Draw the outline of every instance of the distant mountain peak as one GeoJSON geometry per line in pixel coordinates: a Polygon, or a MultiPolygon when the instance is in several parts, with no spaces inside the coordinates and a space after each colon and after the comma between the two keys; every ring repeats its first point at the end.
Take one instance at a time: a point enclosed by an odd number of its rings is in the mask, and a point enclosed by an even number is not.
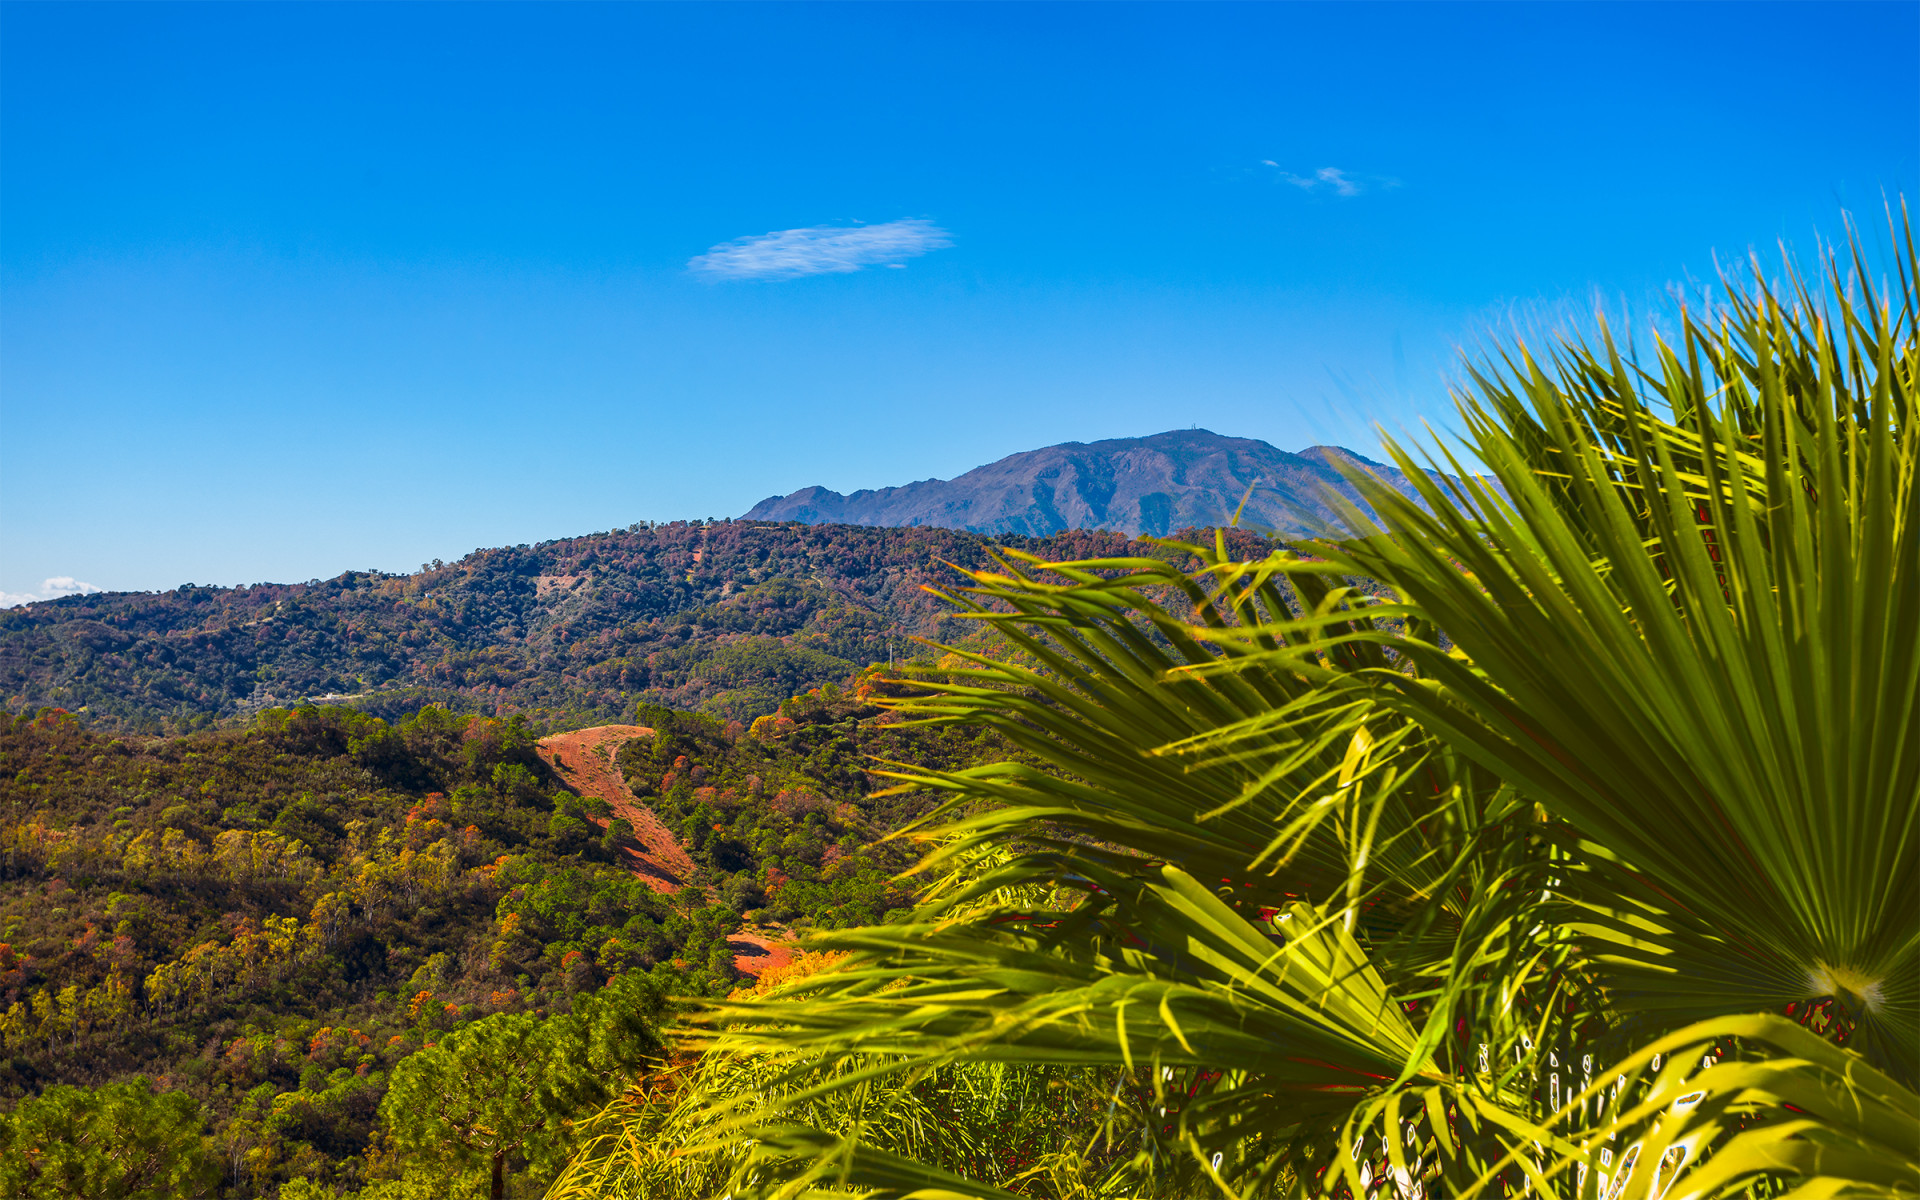
{"type": "Polygon", "coordinates": [[[1373,471],[1400,488],[1406,486],[1399,472],[1344,448],[1318,445],[1293,454],[1261,440],[1228,436],[1194,427],[1145,436],[1064,443],[1011,455],[948,480],[933,479],[843,494],[815,485],[756,504],[742,519],[879,526],[932,526],[981,532],[1044,535],[1073,528],[1100,528],[1162,537],[1184,528],[1227,524],[1245,496],[1242,525],[1298,535],[1315,531],[1315,521],[1332,521],[1335,513],[1323,500],[1328,488],[1358,499],[1335,465],[1340,459],[1373,471]]]}

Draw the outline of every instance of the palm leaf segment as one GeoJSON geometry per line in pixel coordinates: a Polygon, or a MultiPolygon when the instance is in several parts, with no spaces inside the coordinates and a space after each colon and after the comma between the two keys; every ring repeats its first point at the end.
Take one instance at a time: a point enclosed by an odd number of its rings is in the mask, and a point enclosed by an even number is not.
{"type": "Polygon", "coordinates": [[[1610,941],[1610,1000],[1660,1026],[1725,1014],[1826,1006],[1867,1060],[1911,1087],[1920,1043],[1920,529],[1913,391],[1920,369],[1910,238],[1894,301],[1852,300],[1837,274],[1827,304],[1796,285],[1783,300],[1760,282],[1713,326],[1685,321],[1678,350],[1661,343],[1651,372],[1629,368],[1612,348],[1568,347],[1551,373],[1527,358],[1462,402],[1474,449],[1506,493],[1474,481],[1452,489],[1414,465],[1424,508],[1371,480],[1361,485],[1392,533],[1328,549],[1341,566],[1390,583],[1411,615],[1446,631],[1457,654],[1432,639],[1395,639],[1430,686],[1375,672],[1392,708],[1527,792],[1599,852],[1585,857],[1621,901],[1587,930],[1610,941]]]}
{"type": "MultiPolygon", "coordinates": [[[[1012,556],[956,602],[1002,629],[1028,665],[985,659],[901,708],[924,721],[981,721],[1000,728],[1026,760],[947,775],[902,773],[909,784],[952,794],[923,871],[936,877],[914,922],[829,935],[820,945],[859,951],[858,964],[778,1003],[719,1006],[720,1049],[801,1055],[862,1054],[896,1072],[965,1059],[1076,1067],[1142,1091],[1132,1183],[1171,1196],[1219,1185],[1239,1194],[1274,1194],[1331,1165],[1359,1191],[1377,1174],[1449,1171],[1463,1187],[1519,1142],[1506,1113],[1526,1103],[1510,1066],[1463,1075],[1473,1051],[1455,1032],[1464,1011],[1502,1046],[1520,1042],[1545,1002],[1473,983],[1476,973],[1529,976],[1556,953],[1522,918],[1546,855],[1521,804],[1386,712],[1371,731],[1292,666],[1256,664],[1287,635],[1255,636],[1249,651],[1222,650],[1206,632],[1292,622],[1279,580],[1298,563],[1235,564],[1219,548],[1182,547],[1209,565],[1192,575],[1152,558],[1045,565],[1012,556]],[[1245,669],[1201,676],[1185,670],[1239,658],[1245,669]],[[1183,756],[1152,751],[1181,744],[1212,749],[1183,756]]],[[[848,1142],[761,1124],[754,1137],[774,1155],[813,1146],[846,1186],[898,1187],[898,1163],[848,1142]]],[[[1294,570],[1297,592],[1355,628],[1372,627],[1361,597],[1294,570]]],[[[1365,647],[1335,657],[1385,670],[1390,660],[1365,647]]]]}
{"type": "Polygon", "coordinates": [[[1387,645],[1416,670],[1322,676],[1332,693],[1362,691],[1522,791],[1555,818],[1568,863],[1554,883],[1580,912],[1568,922],[1606,995],[1605,1018],[1636,1037],[1672,1030],[1667,1080],[1634,1103],[1628,1076],[1660,1064],[1652,1049],[1581,1097],[1582,1112],[1612,1104],[1583,1149],[1617,1155],[1632,1137],[1650,1164],[1617,1180],[1622,1193],[1735,1190],[1761,1178],[1797,1178],[1808,1193],[1910,1194],[1919,1183],[1920,1105],[1913,1093],[1920,1028],[1920,496],[1913,396],[1920,373],[1913,237],[1906,232],[1889,296],[1874,295],[1856,248],[1850,279],[1831,261],[1824,298],[1791,277],[1783,291],[1758,280],[1709,322],[1687,318],[1646,369],[1625,362],[1604,331],[1597,347],[1567,345],[1546,365],[1523,353],[1477,377],[1478,393],[1460,399],[1472,451],[1498,481],[1451,481],[1394,449],[1418,485],[1418,504],[1373,479],[1357,480],[1385,529],[1323,549],[1333,570],[1363,573],[1394,588],[1402,630],[1352,634],[1387,645]],[[1789,1022],[1759,1013],[1786,1014],[1829,1035],[1824,1046],[1789,1022]],[[1700,1167],[1679,1177],[1690,1151],[1700,1167]]]}

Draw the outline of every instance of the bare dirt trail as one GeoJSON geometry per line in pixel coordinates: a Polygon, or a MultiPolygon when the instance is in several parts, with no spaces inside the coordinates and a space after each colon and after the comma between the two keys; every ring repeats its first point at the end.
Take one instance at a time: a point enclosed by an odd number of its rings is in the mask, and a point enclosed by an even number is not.
{"type": "MultiPolygon", "coordinates": [[[[537,742],[536,751],[564,782],[578,794],[600,798],[610,806],[614,815],[625,819],[632,825],[638,845],[624,847],[625,864],[658,892],[670,894],[679,891],[693,871],[693,863],[682,846],[649,807],[639,802],[623,779],[615,762],[620,747],[628,740],[653,734],[650,728],[634,725],[607,725],[553,735],[537,742]]],[[[609,822],[596,819],[603,828],[609,822]]]]}
{"type": "MultiPolygon", "coordinates": [[[[635,725],[606,725],[554,735],[540,740],[535,750],[563,781],[578,794],[600,798],[632,825],[638,845],[623,848],[625,864],[657,892],[671,894],[680,891],[695,867],[684,848],[650,808],[639,801],[625,783],[616,763],[620,747],[633,738],[652,736],[652,729],[635,725]]],[[[790,943],[757,930],[737,932],[726,940],[735,951],[734,968],[752,977],[789,962],[795,951],[790,943]]],[[[604,828],[608,821],[595,819],[604,828]]]]}

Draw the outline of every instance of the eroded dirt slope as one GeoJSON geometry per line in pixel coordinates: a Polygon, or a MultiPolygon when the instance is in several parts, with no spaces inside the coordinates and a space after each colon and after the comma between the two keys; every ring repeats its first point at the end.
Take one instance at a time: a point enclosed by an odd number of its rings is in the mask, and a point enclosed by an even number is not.
{"type": "MultiPolygon", "coordinates": [[[[551,736],[537,743],[537,752],[576,793],[605,800],[615,813],[632,824],[638,844],[623,848],[626,865],[662,894],[679,892],[694,868],[684,848],[651,809],[634,796],[616,767],[620,746],[632,738],[651,736],[652,729],[635,725],[604,725],[551,736]]],[[[794,952],[789,942],[757,931],[744,931],[727,938],[736,953],[733,965],[743,973],[754,976],[788,962],[794,952]]],[[[604,828],[608,821],[595,819],[604,828]]]]}
{"type": "MultiPolygon", "coordinates": [[[[631,738],[651,736],[652,729],[635,725],[605,725],[553,735],[538,741],[537,752],[577,794],[602,798],[618,817],[626,819],[633,827],[637,843],[623,848],[626,864],[659,893],[679,892],[694,868],[684,848],[647,805],[641,804],[624,782],[615,761],[620,747],[631,738]]],[[[597,821],[604,829],[607,820],[597,821]]]]}
{"type": "Polygon", "coordinates": [[[774,929],[771,937],[767,932],[745,930],[728,937],[728,944],[735,950],[734,967],[743,973],[757,977],[766,971],[787,965],[795,957],[796,949],[791,942],[780,936],[784,931],[774,929]]]}

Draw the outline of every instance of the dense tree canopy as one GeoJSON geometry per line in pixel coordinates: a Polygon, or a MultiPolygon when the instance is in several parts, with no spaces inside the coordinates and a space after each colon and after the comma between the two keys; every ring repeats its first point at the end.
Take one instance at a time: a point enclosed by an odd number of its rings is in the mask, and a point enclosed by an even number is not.
{"type": "Polygon", "coordinates": [[[183,1200],[212,1195],[222,1173],[218,1156],[206,1134],[206,1122],[200,1107],[182,1092],[155,1093],[146,1077],[137,1078],[91,1090],[57,1084],[0,1119],[0,1193],[25,1200],[183,1200]]]}
{"type": "Polygon", "coordinates": [[[630,979],[576,1005],[573,1013],[545,1019],[530,1013],[497,1014],[464,1027],[405,1059],[396,1070],[382,1110],[393,1147],[403,1156],[405,1176],[442,1185],[475,1170],[486,1177],[490,1200],[502,1200],[510,1170],[529,1163],[549,1178],[573,1151],[572,1121],[613,1097],[663,1047],[650,1022],[665,1009],[658,985],[630,979]]]}

